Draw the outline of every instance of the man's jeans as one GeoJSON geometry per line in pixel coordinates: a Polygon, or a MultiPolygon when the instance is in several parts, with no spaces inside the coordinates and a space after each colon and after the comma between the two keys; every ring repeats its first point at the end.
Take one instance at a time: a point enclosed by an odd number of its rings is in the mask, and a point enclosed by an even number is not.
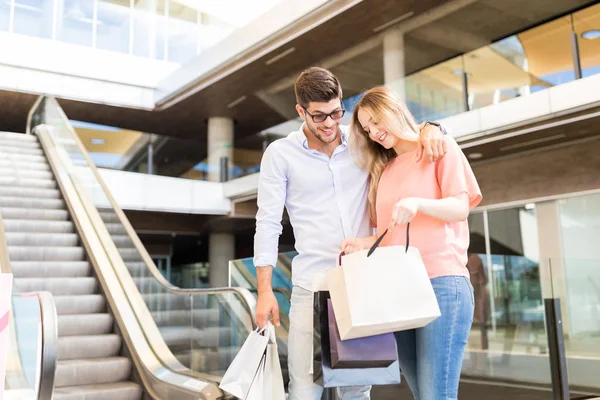
{"type": "Polygon", "coordinates": [[[453,400],[458,398],[458,389],[464,351],[473,320],[474,304],[473,288],[468,278],[460,276],[447,276],[430,279],[441,311],[441,316],[423,328],[415,329],[396,333],[401,371],[411,389],[416,400],[453,400]]]}
{"type": "MultiPolygon", "coordinates": [[[[290,326],[288,340],[288,366],[290,378],[289,389],[289,400],[317,400],[321,399],[323,388],[313,382],[313,374],[310,373],[313,360],[313,343],[314,339],[313,318],[313,293],[294,285],[292,292],[290,314],[290,326]]],[[[365,387],[346,387],[338,389],[338,397],[343,400],[370,400],[370,386],[365,387]]]]}

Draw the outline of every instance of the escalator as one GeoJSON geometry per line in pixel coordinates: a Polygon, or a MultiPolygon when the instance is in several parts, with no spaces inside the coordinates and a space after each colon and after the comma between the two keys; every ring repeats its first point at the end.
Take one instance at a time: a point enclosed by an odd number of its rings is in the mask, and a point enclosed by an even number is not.
{"type": "Polygon", "coordinates": [[[125,216],[109,193],[79,139],[55,99],[40,96],[28,118],[28,134],[0,133],[0,216],[4,217],[9,256],[13,265],[16,288],[21,291],[46,290],[55,296],[58,315],[58,363],[53,398],[58,399],[191,399],[219,399],[228,397],[217,387],[222,376],[254,325],[254,299],[249,291],[239,288],[181,289],[169,284],[159,272],[125,216]]]}
{"type": "Polygon", "coordinates": [[[7,248],[7,239],[2,218],[0,213],[0,274],[2,281],[0,295],[0,300],[3,304],[0,326],[0,340],[4,341],[0,346],[7,346],[0,363],[4,363],[4,381],[0,381],[5,399],[42,400],[48,400],[52,398],[56,371],[57,329],[56,307],[52,295],[47,292],[22,292],[13,284],[13,271],[7,248]]]}
{"type": "Polygon", "coordinates": [[[48,291],[54,296],[58,317],[58,366],[56,374],[54,398],[58,400],[74,398],[116,399],[131,400],[141,399],[142,393],[140,385],[131,380],[132,365],[130,359],[123,354],[121,337],[115,328],[113,319],[87,256],[48,163],[36,136],[2,132],[0,136],[0,212],[4,220],[8,250],[13,269],[15,289],[23,292],[36,291],[48,291]]]}

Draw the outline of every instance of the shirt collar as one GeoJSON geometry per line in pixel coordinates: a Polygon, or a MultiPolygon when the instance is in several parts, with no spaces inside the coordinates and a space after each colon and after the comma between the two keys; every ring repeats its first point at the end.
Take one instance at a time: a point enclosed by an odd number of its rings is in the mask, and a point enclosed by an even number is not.
{"type": "MultiPolygon", "coordinates": [[[[309,149],[308,144],[308,142],[306,136],[304,132],[305,123],[303,122],[300,128],[296,133],[297,135],[296,136],[299,141],[304,148],[308,150],[309,149]]],[[[342,145],[347,146],[348,142],[348,139],[349,127],[345,125],[339,125],[341,132],[342,145]]]]}

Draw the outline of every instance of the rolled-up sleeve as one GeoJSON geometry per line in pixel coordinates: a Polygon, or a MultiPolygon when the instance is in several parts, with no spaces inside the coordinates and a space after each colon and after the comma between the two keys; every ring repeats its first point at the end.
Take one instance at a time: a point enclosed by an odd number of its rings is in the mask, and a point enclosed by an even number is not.
{"type": "Polygon", "coordinates": [[[282,226],[281,222],[286,198],[287,176],[285,158],[279,153],[275,142],[267,148],[262,158],[258,186],[258,211],[256,217],[256,231],[254,241],[254,263],[255,267],[276,266],[279,238],[282,232],[282,226]]]}

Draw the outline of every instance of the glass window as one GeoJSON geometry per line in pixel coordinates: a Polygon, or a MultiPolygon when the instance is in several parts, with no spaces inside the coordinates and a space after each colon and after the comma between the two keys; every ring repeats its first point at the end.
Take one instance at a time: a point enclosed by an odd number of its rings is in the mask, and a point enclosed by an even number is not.
{"type": "Polygon", "coordinates": [[[527,56],[525,71],[530,73],[532,81],[531,92],[542,90],[548,87],[562,84],[575,80],[571,47],[571,37],[572,27],[569,15],[524,32],[517,35],[527,56]]]}
{"type": "Polygon", "coordinates": [[[9,30],[10,18],[10,12],[11,4],[8,2],[0,2],[0,31],[7,31],[9,30]]]}
{"type": "Polygon", "coordinates": [[[600,73],[600,4],[599,4],[573,14],[575,30],[579,38],[579,45],[582,73],[583,77],[589,76],[600,73]]]}
{"type": "Polygon", "coordinates": [[[165,0],[156,0],[152,1],[136,2],[133,12],[133,54],[138,56],[162,59],[164,58],[165,37],[166,33],[165,0]]]}
{"type": "Polygon", "coordinates": [[[460,113],[465,111],[464,104],[464,95],[462,87],[462,65],[461,58],[459,57],[411,75],[406,78],[405,89],[407,106],[418,121],[429,120],[437,120],[460,113]]]}
{"type": "Polygon", "coordinates": [[[97,48],[115,51],[123,53],[129,53],[130,25],[131,12],[129,6],[131,1],[127,0],[99,0],[97,15],[98,20],[97,27],[97,35],[96,44],[97,48]]]}
{"type": "Polygon", "coordinates": [[[198,43],[199,29],[198,20],[199,12],[195,9],[185,5],[171,1],[169,9],[168,44],[168,60],[179,63],[183,63],[195,57],[198,51],[198,43]]]}
{"type": "Polygon", "coordinates": [[[542,302],[541,283],[539,273],[539,250],[537,230],[537,223],[534,205],[526,207],[521,207],[488,212],[491,260],[492,264],[492,277],[494,296],[495,319],[496,324],[515,328],[522,324],[528,324],[534,329],[541,342],[545,343],[544,330],[544,315],[542,302]]]}
{"type": "Polygon", "coordinates": [[[14,0],[14,32],[16,33],[44,38],[52,38],[53,27],[54,5],[54,0],[14,0]]]}
{"type": "Polygon", "coordinates": [[[566,304],[568,308],[569,324],[569,331],[573,344],[585,349],[585,355],[592,356],[590,352],[594,349],[594,356],[598,356],[600,352],[600,247],[597,242],[600,237],[600,194],[570,198],[559,201],[559,207],[563,254],[563,264],[567,296],[566,304]]]}
{"type": "Polygon", "coordinates": [[[81,45],[92,46],[94,5],[94,2],[87,0],[59,0],[58,6],[57,39],[61,41],[81,45]]]}

